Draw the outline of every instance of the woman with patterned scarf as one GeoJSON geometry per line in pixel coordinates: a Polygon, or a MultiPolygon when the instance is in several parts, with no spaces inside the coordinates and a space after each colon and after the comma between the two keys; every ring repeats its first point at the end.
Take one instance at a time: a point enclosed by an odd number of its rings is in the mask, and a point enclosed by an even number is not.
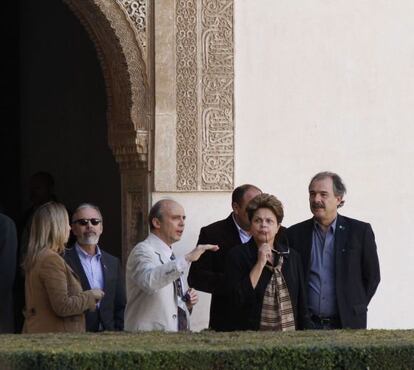
{"type": "Polygon", "coordinates": [[[252,237],[249,242],[233,248],[228,256],[226,270],[227,284],[231,314],[229,318],[232,330],[253,330],[288,331],[307,328],[309,324],[302,267],[300,257],[295,251],[289,248],[287,239],[282,237],[282,241],[276,239],[276,235],[280,227],[284,215],[282,203],[275,196],[268,194],[260,194],[251,200],[246,208],[251,225],[250,230],[252,237]]]}

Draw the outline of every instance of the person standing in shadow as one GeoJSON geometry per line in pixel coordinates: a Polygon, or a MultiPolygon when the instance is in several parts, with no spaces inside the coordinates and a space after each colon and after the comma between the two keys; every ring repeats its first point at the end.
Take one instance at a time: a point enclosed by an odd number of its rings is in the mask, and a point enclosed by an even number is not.
{"type": "Polygon", "coordinates": [[[7,333],[13,333],[15,329],[14,320],[13,287],[16,271],[17,247],[17,236],[15,224],[11,219],[0,212],[0,295],[2,302],[0,305],[0,334],[7,333]]]}

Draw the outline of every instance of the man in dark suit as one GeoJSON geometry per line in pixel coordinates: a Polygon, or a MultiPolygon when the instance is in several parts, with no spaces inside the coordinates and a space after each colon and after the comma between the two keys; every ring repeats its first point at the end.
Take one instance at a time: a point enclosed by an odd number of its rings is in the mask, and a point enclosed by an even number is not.
{"type": "Polygon", "coordinates": [[[344,204],[343,197],[346,191],[343,181],[337,174],[330,172],[322,172],[315,175],[312,179],[309,186],[309,201],[313,218],[292,226],[287,230],[290,246],[295,249],[301,254],[308,295],[308,306],[315,329],[325,329],[348,328],[357,329],[366,328],[367,322],[367,307],[376,290],[380,280],[380,270],[374,234],[370,224],[339,215],[336,210],[344,204]]]}
{"type": "Polygon", "coordinates": [[[80,278],[83,290],[87,290],[97,288],[102,289],[105,294],[95,312],[86,312],[86,331],[94,332],[107,330],[112,331],[121,331],[124,327],[124,311],[126,303],[125,286],[124,279],[119,259],[100,249],[98,245],[99,238],[103,230],[103,224],[102,215],[98,207],[94,205],[85,203],[80,205],[73,214],[71,223],[72,231],[77,241],[71,249],[66,250],[64,257],[66,261],[80,278]]]}
{"type": "Polygon", "coordinates": [[[0,295],[1,299],[0,310],[0,334],[5,333],[14,333],[14,316],[13,293],[13,289],[16,271],[17,247],[17,243],[16,228],[14,222],[8,217],[6,215],[0,214],[0,295]]]}
{"type": "Polygon", "coordinates": [[[224,281],[226,257],[231,248],[246,242],[250,240],[249,227],[250,223],[246,211],[246,207],[249,201],[259,194],[261,194],[261,190],[254,185],[246,184],[236,188],[232,194],[232,205],[233,211],[226,219],[215,222],[205,227],[201,228],[197,245],[202,244],[211,244],[218,245],[220,249],[215,253],[208,251],[202,255],[198,261],[192,263],[188,277],[189,285],[199,290],[213,294],[211,299],[209,328],[218,331],[226,331],[231,329],[228,317],[226,313],[228,308],[225,291],[225,279],[224,281]]]}

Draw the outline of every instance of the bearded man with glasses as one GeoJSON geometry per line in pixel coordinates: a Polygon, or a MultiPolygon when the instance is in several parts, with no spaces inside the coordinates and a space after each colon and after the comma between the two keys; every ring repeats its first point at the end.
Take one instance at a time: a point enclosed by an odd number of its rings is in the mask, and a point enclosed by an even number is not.
{"type": "Polygon", "coordinates": [[[79,277],[84,290],[98,288],[104,291],[105,295],[98,305],[96,311],[86,313],[86,331],[94,332],[103,331],[119,331],[123,330],[124,324],[124,311],[126,303],[125,288],[125,283],[119,259],[100,249],[98,245],[99,239],[103,231],[103,218],[100,210],[96,205],[85,203],[77,207],[72,217],[71,226],[72,232],[76,238],[76,242],[72,248],[66,250],[64,258],[70,266],[79,277]]]}

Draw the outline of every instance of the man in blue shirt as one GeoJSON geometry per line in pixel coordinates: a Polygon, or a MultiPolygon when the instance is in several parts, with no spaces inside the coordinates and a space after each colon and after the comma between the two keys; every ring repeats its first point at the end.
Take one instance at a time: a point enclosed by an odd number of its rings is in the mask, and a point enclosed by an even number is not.
{"type": "Polygon", "coordinates": [[[301,255],[307,287],[308,299],[308,305],[311,317],[316,329],[350,328],[355,329],[366,328],[367,322],[367,307],[376,290],[380,280],[379,264],[374,234],[370,224],[340,215],[337,211],[344,203],[343,198],[346,192],[346,188],[342,180],[337,174],[330,172],[320,172],[313,177],[309,185],[309,202],[313,218],[292,226],[287,230],[290,246],[298,251],[301,255]]]}
{"type": "Polygon", "coordinates": [[[108,330],[123,330],[124,324],[124,310],[126,302],[124,279],[119,259],[107,253],[99,248],[98,243],[103,230],[103,220],[101,212],[97,206],[85,203],[79,206],[73,214],[71,223],[72,231],[77,240],[73,247],[65,252],[65,260],[78,275],[80,278],[83,289],[86,290],[97,288],[103,290],[105,294],[104,298],[100,301],[95,312],[86,312],[86,330],[93,332],[108,330]]]}

